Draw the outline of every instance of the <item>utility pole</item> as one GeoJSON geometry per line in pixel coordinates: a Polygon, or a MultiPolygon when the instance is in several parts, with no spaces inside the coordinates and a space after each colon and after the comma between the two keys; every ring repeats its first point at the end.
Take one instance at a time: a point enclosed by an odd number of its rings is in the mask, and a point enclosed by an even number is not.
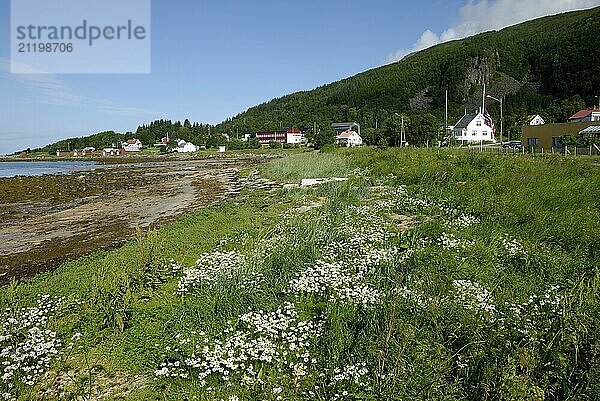
{"type": "Polygon", "coordinates": [[[481,112],[485,117],[485,108],[486,90],[486,86],[484,82],[483,89],[483,93],[482,108],[481,112]]]}
{"type": "Polygon", "coordinates": [[[500,97],[500,141],[502,145],[503,137],[503,97],[500,97]]]}
{"type": "Polygon", "coordinates": [[[405,141],[404,121],[404,119],[403,114],[401,117],[401,147],[404,147],[405,141]]]}
{"type": "Polygon", "coordinates": [[[400,142],[400,146],[403,147],[404,145],[405,140],[404,123],[404,119],[403,115],[397,114],[399,113],[394,113],[394,115],[401,117],[401,123],[400,142]]]}
{"type": "Polygon", "coordinates": [[[446,90],[445,93],[445,112],[444,131],[444,137],[446,137],[448,129],[448,90],[446,90]]]}
{"type": "Polygon", "coordinates": [[[490,95],[487,95],[488,98],[498,101],[500,105],[500,141],[502,144],[503,130],[503,97],[498,98],[500,99],[494,97],[490,95]]]}

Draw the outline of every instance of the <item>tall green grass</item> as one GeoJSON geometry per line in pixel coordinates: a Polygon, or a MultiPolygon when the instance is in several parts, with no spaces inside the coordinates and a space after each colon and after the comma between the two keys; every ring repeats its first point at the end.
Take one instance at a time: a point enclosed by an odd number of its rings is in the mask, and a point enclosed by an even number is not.
{"type": "MultiPolygon", "coordinates": [[[[44,274],[0,292],[0,301],[17,307],[31,304],[40,292],[82,301],[78,308],[53,322],[60,336],[67,338],[76,330],[84,334],[83,346],[74,353],[74,360],[54,369],[95,383],[123,371],[132,377],[146,377],[146,385],[127,394],[128,399],[226,399],[233,393],[246,400],[276,396],[213,380],[211,394],[195,380],[151,380],[158,363],[187,356],[178,336],[203,331],[216,338],[237,324],[237,317],[251,310],[273,311],[291,297],[284,291],[289,280],[320,257],[325,245],[348,235],[338,229],[349,223],[360,225],[364,216],[358,214],[348,221],[342,211],[351,206],[368,206],[377,192],[371,188],[406,186],[408,197],[431,202],[434,206],[399,209],[394,214],[415,215],[415,226],[407,231],[395,229],[387,211],[383,212],[384,228],[395,233],[386,245],[414,249],[411,258],[383,263],[368,283],[386,293],[384,302],[371,309],[332,303],[328,297],[308,295],[297,298],[300,315],[324,320],[324,333],[312,351],[318,359],[321,371],[363,361],[369,365],[369,388],[339,387],[321,388],[312,399],[332,399],[337,391],[352,390],[347,399],[504,399],[508,400],[593,399],[600,397],[600,270],[600,167],[595,159],[467,154],[461,151],[445,150],[364,148],[288,155],[263,166],[263,175],[284,182],[297,182],[302,178],[348,176],[358,168],[367,176],[304,190],[243,193],[242,197],[180,217],[175,223],[155,231],[139,231],[137,238],[118,250],[98,252],[63,265],[56,272],[44,274]],[[557,284],[562,298],[560,315],[541,308],[538,326],[531,333],[544,341],[518,333],[516,322],[488,319],[453,302],[455,279],[481,283],[492,295],[499,309],[506,303],[519,304],[557,284]],[[203,253],[218,249],[234,249],[248,256],[262,246],[269,251],[246,267],[261,274],[262,282],[240,289],[228,277],[183,296],[176,293],[178,274],[168,269],[171,258],[188,267],[203,253]],[[463,250],[447,249],[430,242],[448,232],[473,245],[463,250]],[[507,255],[502,241],[507,234],[520,240],[525,250],[517,255],[507,255]],[[461,229],[450,225],[462,212],[478,217],[479,223],[461,229]],[[404,287],[432,301],[424,308],[399,295],[404,287]],[[315,202],[322,206],[297,215],[293,208],[315,202]],[[97,366],[82,373],[77,366],[97,366]]],[[[307,399],[276,367],[265,367],[260,376],[270,385],[291,388],[286,399],[307,399]]],[[[70,396],[87,398],[89,389],[83,385],[70,396]]],[[[20,398],[36,399],[36,388],[20,398]]],[[[304,390],[319,382],[298,384],[304,390]]]]}
{"type": "Polygon", "coordinates": [[[462,151],[419,149],[362,149],[344,152],[354,166],[368,169],[374,177],[395,174],[397,183],[414,186],[421,193],[439,198],[445,198],[510,231],[547,244],[559,246],[575,253],[585,252],[592,260],[597,260],[600,247],[600,169],[597,158],[581,157],[564,157],[552,155],[541,157],[468,153],[462,151]]]}
{"type": "Polygon", "coordinates": [[[274,161],[265,166],[263,173],[270,178],[285,183],[294,183],[299,184],[300,180],[304,178],[339,177],[345,177],[350,171],[351,167],[349,159],[342,154],[337,152],[311,152],[307,153],[295,154],[274,161]]]}

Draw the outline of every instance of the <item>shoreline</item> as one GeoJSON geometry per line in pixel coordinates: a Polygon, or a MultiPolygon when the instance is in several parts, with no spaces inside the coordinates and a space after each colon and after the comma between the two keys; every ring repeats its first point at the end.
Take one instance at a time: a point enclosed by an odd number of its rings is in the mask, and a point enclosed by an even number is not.
{"type": "Polygon", "coordinates": [[[265,160],[256,158],[232,158],[215,162],[211,160],[175,160],[156,162],[116,164],[99,169],[93,168],[63,174],[26,177],[22,176],[0,179],[3,184],[0,189],[0,279],[0,285],[7,285],[13,278],[20,279],[53,270],[65,261],[102,249],[113,249],[121,245],[134,235],[138,227],[144,229],[163,226],[183,214],[239,194],[248,181],[239,176],[240,169],[249,168],[265,160]]]}

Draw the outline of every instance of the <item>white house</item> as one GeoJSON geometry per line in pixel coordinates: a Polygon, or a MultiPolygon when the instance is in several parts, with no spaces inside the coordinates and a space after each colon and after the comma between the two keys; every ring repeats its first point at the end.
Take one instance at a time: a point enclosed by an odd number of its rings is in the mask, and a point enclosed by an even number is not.
{"type": "Polygon", "coordinates": [[[361,146],[363,142],[361,137],[356,131],[347,130],[336,136],[336,143],[339,145],[344,145],[347,147],[361,146]]]}
{"type": "Polygon", "coordinates": [[[476,142],[485,141],[495,141],[493,123],[491,118],[485,116],[480,112],[476,113],[466,114],[456,123],[452,131],[454,138],[458,141],[476,142]]]}
{"type": "Polygon", "coordinates": [[[291,129],[287,131],[286,136],[287,134],[286,140],[287,144],[301,144],[307,141],[300,129],[291,129]]]}
{"type": "Polygon", "coordinates": [[[141,151],[142,147],[142,144],[140,140],[135,138],[131,138],[133,139],[128,139],[127,141],[122,143],[122,148],[127,152],[137,152],[141,151]]]}
{"type": "Polygon", "coordinates": [[[197,146],[190,142],[186,142],[185,140],[178,140],[177,142],[178,146],[175,150],[176,152],[183,153],[188,153],[195,152],[199,149],[198,148],[197,146]]]}
{"type": "Polygon", "coordinates": [[[527,117],[526,124],[527,125],[535,126],[538,125],[543,125],[545,124],[545,120],[539,115],[530,115],[527,117]]]}

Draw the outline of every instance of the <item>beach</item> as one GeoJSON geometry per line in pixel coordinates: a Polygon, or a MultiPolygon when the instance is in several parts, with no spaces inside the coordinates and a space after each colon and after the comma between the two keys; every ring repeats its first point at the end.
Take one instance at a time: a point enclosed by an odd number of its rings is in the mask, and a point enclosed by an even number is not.
{"type": "Polygon", "coordinates": [[[4,178],[0,180],[0,285],[6,285],[12,278],[23,278],[54,269],[62,262],[99,249],[110,249],[122,244],[134,234],[137,228],[146,230],[172,221],[179,215],[239,194],[245,185],[264,185],[239,176],[240,169],[247,169],[267,159],[261,157],[235,156],[215,159],[168,160],[93,167],[67,174],[4,178]]]}

